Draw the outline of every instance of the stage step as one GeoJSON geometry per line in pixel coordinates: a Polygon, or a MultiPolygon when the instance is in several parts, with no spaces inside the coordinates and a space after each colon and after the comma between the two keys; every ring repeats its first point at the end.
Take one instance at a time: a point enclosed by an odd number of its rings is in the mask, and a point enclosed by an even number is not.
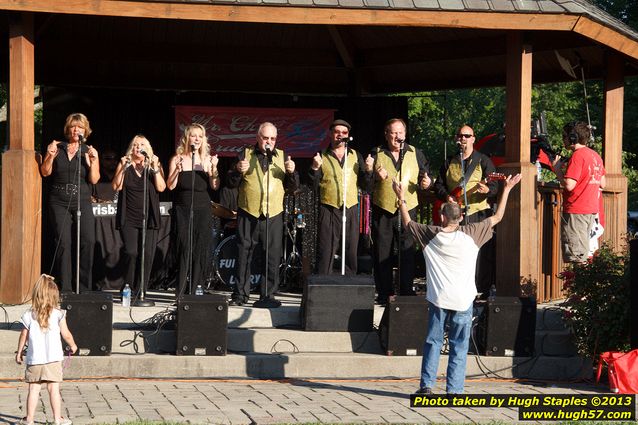
{"type": "MultiPolygon", "coordinates": [[[[297,294],[287,294],[280,297],[284,303],[280,308],[270,310],[245,307],[229,307],[228,356],[175,356],[175,330],[148,328],[140,332],[139,324],[171,308],[171,301],[160,302],[158,306],[125,308],[116,303],[113,309],[114,320],[112,355],[105,357],[74,357],[65,373],[68,378],[96,376],[165,377],[240,377],[267,378],[298,377],[331,378],[384,377],[417,378],[420,369],[421,357],[390,357],[382,354],[376,332],[306,332],[301,330],[299,309],[301,296],[297,294]]],[[[482,371],[495,371],[501,377],[532,377],[542,379],[572,379],[591,375],[591,366],[576,355],[570,332],[563,322],[561,311],[551,304],[538,306],[536,321],[536,335],[535,358],[468,356],[468,375],[482,376],[482,371]]],[[[0,328],[0,369],[2,378],[17,377],[23,375],[23,366],[15,365],[14,358],[20,327],[16,322],[28,306],[5,306],[5,322],[0,328]]],[[[375,306],[374,323],[378,327],[384,307],[375,306]]],[[[444,371],[447,356],[443,356],[440,371],[444,371]]]]}
{"type": "MultiPolygon", "coordinates": [[[[369,353],[382,354],[377,332],[323,332],[315,333],[299,330],[277,329],[245,329],[232,328],[227,331],[228,353],[262,353],[266,354],[287,353],[369,353]]],[[[174,353],[176,340],[175,331],[162,331],[158,333],[151,331],[145,331],[143,335],[151,335],[150,338],[142,338],[134,331],[114,330],[113,335],[113,353],[128,353],[132,354],[136,352],[159,353],[174,353]]]]}
{"type": "MultiPolygon", "coordinates": [[[[261,379],[280,378],[315,378],[319,379],[390,378],[418,379],[421,363],[421,357],[392,357],[373,354],[349,353],[301,353],[297,354],[232,354],[220,357],[208,356],[183,356],[150,354],[138,355],[117,354],[103,357],[73,357],[64,368],[65,379],[109,377],[144,378],[257,378],[261,379]]],[[[592,363],[578,358],[540,357],[536,358],[480,357],[469,355],[467,365],[467,376],[472,378],[491,377],[560,380],[575,380],[592,377],[592,363]]],[[[24,376],[24,367],[15,363],[13,355],[0,354],[0,379],[14,379],[24,376]]],[[[447,356],[441,356],[439,373],[443,375],[447,365],[447,356]]]]}

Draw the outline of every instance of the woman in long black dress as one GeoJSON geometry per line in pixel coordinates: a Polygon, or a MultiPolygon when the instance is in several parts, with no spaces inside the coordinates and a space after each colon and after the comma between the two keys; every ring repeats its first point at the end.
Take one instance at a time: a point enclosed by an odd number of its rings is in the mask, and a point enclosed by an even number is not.
{"type": "Polygon", "coordinates": [[[54,255],[54,264],[62,292],[72,292],[75,288],[76,237],[73,237],[77,224],[78,196],[79,189],[80,231],[80,249],[79,282],[82,291],[92,290],[92,271],[95,240],[95,220],[91,204],[92,185],[100,179],[98,151],[93,147],[85,144],[92,131],[87,117],[80,113],[73,113],[67,117],[63,131],[68,142],[54,140],[48,145],[44,160],[40,167],[40,171],[48,184],[48,210],[55,240],[54,255]],[[78,188],[78,167],[80,174],[80,182],[78,188]]]}
{"type": "Polygon", "coordinates": [[[144,287],[147,288],[148,282],[157,244],[158,233],[160,225],[159,193],[164,191],[166,187],[163,170],[157,156],[153,154],[153,150],[148,140],[143,135],[136,135],[130,143],[125,156],[121,158],[112,181],[113,189],[119,193],[116,220],[116,227],[120,230],[124,247],[124,261],[126,273],[124,283],[129,283],[134,293],[139,290],[143,224],[144,212],[144,168],[148,167],[146,171],[146,206],[147,210],[146,221],[146,233],[144,267],[144,287]]]}
{"type": "Polygon", "coordinates": [[[219,173],[217,169],[218,160],[217,155],[210,155],[210,148],[206,137],[205,128],[199,124],[190,124],[185,128],[175,155],[170,161],[167,185],[170,190],[174,191],[173,216],[175,222],[177,245],[177,257],[179,261],[178,286],[178,294],[188,293],[198,285],[204,285],[203,277],[208,267],[209,256],[212,240],[212,229],[213,225],[211,207],[210,189],[217,190],[220,184],[219,173]],[[189,270],[189,238],[192,233],[192,277],[191,284],[186,287],[189,270]],[[191,200],[193,208],[193,215],[192,232],[190,230],[189,223],[191,200]]]}

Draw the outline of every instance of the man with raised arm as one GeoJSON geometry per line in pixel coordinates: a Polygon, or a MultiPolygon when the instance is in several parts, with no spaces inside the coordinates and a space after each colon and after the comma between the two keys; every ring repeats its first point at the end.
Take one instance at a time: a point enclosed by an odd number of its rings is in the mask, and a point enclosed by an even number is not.
{"type": "Polygon", "coordinates": [[[506,177],[504,188],[495,214],[479,222],[466,225],[459,225],[463,218],[460,206],[455,202],[446,202],[441,209],[441,226],[423,225],[412,220],[407,208],[402,185],[395,181],[393,187],[397,195],[403,225],[423,247],[427,273],[428,331],[424,346],[419,393],[430,394],[436,379],[440,353],[447,324],[449,347],[449,354],[446,378],[446,392],[450,394],[463,394],[467,355],[471,330],[473,302],[477,293],[475,283],[475,274],[476,260],[480,247],[492,237],[492,229],[503,217],[510,191],[521,179],[521,175],[506,177]]]}

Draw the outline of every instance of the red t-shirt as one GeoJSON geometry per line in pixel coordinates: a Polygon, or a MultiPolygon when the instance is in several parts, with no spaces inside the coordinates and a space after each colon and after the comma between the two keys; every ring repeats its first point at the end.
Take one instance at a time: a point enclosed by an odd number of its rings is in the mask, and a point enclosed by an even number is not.
{"type": "Polygon", "coordinates": [[[600,184],[602,176],[605,175],[605,171],[602,159],[595,151],[587,147],[576,149],[568,163],[565,178],[569,178],[576,181],[576,186],[571,192],[564,190],[563,209],[564,212],[576,214],[591,214],[599,212],[600,184]]]}

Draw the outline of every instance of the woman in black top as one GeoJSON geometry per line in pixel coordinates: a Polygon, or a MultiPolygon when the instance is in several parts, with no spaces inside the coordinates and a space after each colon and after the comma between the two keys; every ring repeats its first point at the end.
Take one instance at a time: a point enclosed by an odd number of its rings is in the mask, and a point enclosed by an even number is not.
{"type": "Polygon", "coordinates": [[[193,123],[185,128],[175,155],[170,161],[167,185],[170,190],[174,191],[173,214],[177,236],[177,255],[179,260],[178,295],[193,290],[198,285],[204,285],[203,277],[208,267],[209,253],[211,248],[213,223],[209,189],[217,190],[220,184],[219,173],[217,169],[218,160],[217,155],[209,155],[210,148],[206,138],[205,129],[202,125],[193,123]],[[187,289],[186,284],[189,271],[189,222],[191,203],[193,207],[192,248],[192,283],[187,289]]]}
{"type": "Polygon", "coordinates": [[[92,270],[95,239],[95,218],[92,211],[91,200],[92,186],[100,179],[98,151],[91,146],[83,144],[92,132],[87,117],[80,113],[73,113],[67,117],[64,128],[64,133],[68,143],[54,140],[47,146],[47,153],[40,167],[41,175],[46,178],[48,185],[48,206],[51,223],[56,243],[54,262],[62,291],[71,292],[75,287],[74,270],[76,254],[75,237],[72,236],[77,225],[78,193],[79,188],[80,218],[80,285],[83,291],[92,289],[92,270]],[[78,189],[78,167],[80,172],[80,183],[78,189]]]}
{"type": "Polygon", "coordinates": [[[140,287],[138,283],[141,279],[136,276],[140,275],[137,257],[141,254],[144,211],[144,170],[147,165],[146,204],[147,212],[144,269],[144,284],[146,289],[150,274],[157,244],[158,231],[160,226],[159,192],[163,192],[166,187],[162,168],[158,158],[154,153],[150,143],[143,135],[136,135],[130,143],[125,156],[121,158],[112,181],[113,189],[119,193],[116,220],[116,227],[120,230],[124,247],[124,259],[126,270],[124,283],[129,283],[133,291],[137,292],[140,287]]]}

